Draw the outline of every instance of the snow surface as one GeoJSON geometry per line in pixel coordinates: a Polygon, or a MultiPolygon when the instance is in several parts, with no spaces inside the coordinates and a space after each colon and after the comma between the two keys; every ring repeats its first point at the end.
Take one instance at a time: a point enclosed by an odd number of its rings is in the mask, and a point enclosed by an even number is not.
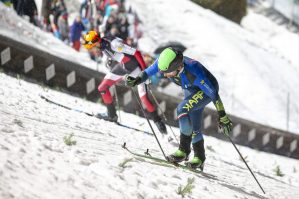
{"type": "MultiPolygon", "coordinates": [[[[80,198],[171,198],[182,198],[176,192],[179,186],[186,186],[188,178],[195,178],[194,187],[191,193],[186,198],[285,198],[293,199],[299,196],[299,164],[298,160],[256,151],[245,147],[239,147],[241,152],[244,156],[265,190],[267,195],[263,194],[233,147],[230,143],[218,140],[212,137],[205,136],[205,143],[207,159],[204,174],[196,174],[173,167],[160,166],[133,156],[120,147],[125,141],[128,147],[137,152],[142,153],[148,148],[153,156],[163,157],[153,136],[118,126],[114,124],[51,104],[40,98],[41,94],[60,102],[66,105],[95,112],[104,111],[104,106],[93,103],[34,84],[0,73],[0,194],[0,198],[6,199],[15,198],[25,199],[80,198]],[[69,146],[64,144],[63,137],[71,134],[72,132],[77,145],[69,146]],[[284,176],[279,178],[272,169],[279,166],[284,176]],[[118,166],[128,160],[124,167],[118,166]]],[[[134,115],[121,112],[122,123],[143,129],[150,130],[145,120],[134,115]]],[[[167,155],[177,148],[167,141],[167,136],[157,135],[167,155]]],[[[180,130],[173,128],[177,136],[180,130]]]]}

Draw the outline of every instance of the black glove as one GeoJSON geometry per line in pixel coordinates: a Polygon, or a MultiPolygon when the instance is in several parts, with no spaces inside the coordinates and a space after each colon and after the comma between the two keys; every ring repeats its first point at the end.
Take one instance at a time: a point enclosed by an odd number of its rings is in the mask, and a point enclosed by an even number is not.
{"type": "Polygon", "coordinates": [[[141,82],[141,77],[137,76],[136,78],[128,75],[126,75],[125,78],[125,85],[131,87],[133,87],[141,83],[142,81],[141,82]]]}
{"type": "Polygon", "coordinates": [[[229,135],[232,129],[232,123],[228,116],[225,114],[224,116],[220,117],[219,118],[219,127],[226,136],[230,136],[229,135]]]}

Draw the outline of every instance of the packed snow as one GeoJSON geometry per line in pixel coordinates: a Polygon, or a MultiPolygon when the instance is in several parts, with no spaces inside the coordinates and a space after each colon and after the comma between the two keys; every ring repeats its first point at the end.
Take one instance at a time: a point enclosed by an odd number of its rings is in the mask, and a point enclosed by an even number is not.
{"type": "MultiPolygon", "coordinates": [[[[114,124],[51,104],[40,98],[40,94],[46,96],[65,105],[93,112],[104,111],[105,109],[102,105],[93,103],[34,84],[0,73],[0,179],[0,198],[31,198],[109,198],[181,198],[176,192],[179,186],[186,186],[188,178],[195,178],[194,187],[191,194],[186,195],[190,198],[286,198],[292,199],[299,195],[299,161],[293,159],[256,151],[245,147],[239,147],[249,165],[266,191],[266,195],[263,194],[231,144],[206,136],[205,143],[207,157],[204,174],[198,174],[173,167],[164,167],[133,156],[120,147],[125,141],[128,147],[135,152],[143,153],[148,148],[152,155],[164,158],[153,136],[118,126],[114,124]],[[75,145],[67,146],[62,138],[74,134],[75,145]],[[274,169],[278,166],[284,175],[283,177],[276,176],[274,169]]],[[[147,122],[143,119],[131,114],[121,112],[121,119],[123,124],[150,131],[147,122]]],[[[178,148],[168,141],[168,137],[157,134],[167,155],[178,148]]],[[[179,129],[173,128],[177,137],[179,129]]]]}

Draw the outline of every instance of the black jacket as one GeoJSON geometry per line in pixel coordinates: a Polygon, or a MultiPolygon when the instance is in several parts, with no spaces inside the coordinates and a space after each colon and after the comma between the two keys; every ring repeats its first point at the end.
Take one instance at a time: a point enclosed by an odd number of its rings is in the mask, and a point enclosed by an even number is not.
{"type": "Polygon", "coordinates": [[[37,7],[34,0],[12,0],[13,6],[16,11],[18,15],[23,16],[21,15],[26,15],[30,17],[34,16],[35,13],[37,13],[37,7]]]}

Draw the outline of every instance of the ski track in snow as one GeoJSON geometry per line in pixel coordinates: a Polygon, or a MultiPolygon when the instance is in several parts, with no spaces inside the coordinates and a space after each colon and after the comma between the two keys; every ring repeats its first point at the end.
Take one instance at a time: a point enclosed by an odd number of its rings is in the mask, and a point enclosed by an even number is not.
{"type": "MultiPolygon", "coordinates": [[[[69,106],[84,108],[90,111],[101,111],[105,110],[102,105],[96,104],[30,83],[0,73],[0,157],[0,198],[104,198],[182,198],[175,192],[180,185],[187,185],[187,178],[195,178],[195,187],[192,192],[187,198],[295,198],[299,193],[299,172],[294,172],[294,168],[299,169],[299,161],[275,155],[255,151],[244,147],[239,147],[243,154],[267,193],[263,195],[247,169],[230,143],[225,142],[206,136],[205,140],[207,157],[205,169],[206,174],[196,174],[176,168],[171,168],[157,165],[133,156],[120,147],[125,141],[131,150],[142,153],[149,147],[151,155],[162,157],[154,137],[115,125],[111,123],[51,104],[40,98],[40,93],[69,106]],[[64,145],[63,137],[71,134],[72,132],[77,143],[73,146],[64,145]],[[281,177],[275,176],[273,170],[278,164],[285,176],[281,177]],[[129,159],[123,168],[118,165],[129,159]]],[[[147,130],[149,129],[145,120],[133,115],[122,112],[122,123],[147,130]]],[[[160,141],[166,153],[172,153],[176,148],[167,142],[167,138],[159,134],[160,141]]],[[[174,128],[177,135],[179,130],[174,128]]]]}

